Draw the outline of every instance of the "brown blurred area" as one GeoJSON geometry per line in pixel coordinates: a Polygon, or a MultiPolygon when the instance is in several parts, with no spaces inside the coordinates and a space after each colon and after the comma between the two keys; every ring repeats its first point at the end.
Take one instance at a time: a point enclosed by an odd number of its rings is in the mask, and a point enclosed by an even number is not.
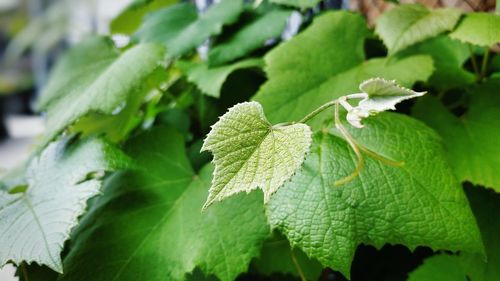
{"type": "MultiPolygon", "coordinates": [[[[479,11],[485,11],[489,12],[495,10],[495,0],[400,0],[400,3],[418,3],[431,8],[452,7],[457,8],[466,12],[479,11]]],[[[378,16],[388,9],[392,8],[395,4],[385,0],[349,0],[350,9],[360,12],[365,15],[370,25],[373,26],[378,16]]]]}

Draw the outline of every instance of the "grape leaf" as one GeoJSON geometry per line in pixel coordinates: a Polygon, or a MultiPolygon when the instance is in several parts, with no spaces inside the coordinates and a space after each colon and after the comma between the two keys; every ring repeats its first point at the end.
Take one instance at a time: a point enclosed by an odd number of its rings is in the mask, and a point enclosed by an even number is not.
{"type": "MultiPolygon", "coordinates": [[[[122,109],[127,103],[132,95],[139,95],[144,96],[150,89],[148,78],[152,76],[160,67],[159,62],[163,59],[164,51],[163,47],[153,44],[142,44],[128,50],[119,57],[113,55],[101,61],[89,61],[81,62],[80,68],[68,68],[73,64],[66,61],[62,63],[67,65],[65,74],[56,72],[64,77],[53,78],[62,81],[55,83],[61,87],[48,88],[52,90],[43,93],[49,97],[44,108],[47,112],[47,122],[44,143],[50,140],[67,127],[82,117],[90,113],[113,114],[122,109]]],[[[76,57],[81,54],[96,52],[96,44],[86,42],[71,51],[69,57],[76,57]]],[[[102,46],[106,38],[90,39],[95,40],[102,46]]]]}
{"type": "Polygon", "coordinates": [[[303,32],[275,48],[265,56],[266,66],[265,70],[269,79],[261,88],[255,99],[263,105],[266,110],[266,116],[273,122],[293,121],[298,120],[322,104],[334,98],[330,93],[321,95],[320,90],[323,84],[332,77],[359,64],[364,60],[363,49],[363,42],[368,30],[361,16],[346,12],[330,12],[316,18],[310,27],[303,32]],[[326,49],[321,46],[329,45],[326,49]],[[344,26],[351,27],[346,30],[344,26]]]}
{"type": "Polygon", "coordinates": [[[454,281],[467,281],[466,275],[462,267],[460,266],[459,261],[457,256],[453,256],[441,254],[426,259],[422,265],[415,270],[409,274],[409,278],[408,281],[426,281],[431,280],[454,281]]]}
{"type": "Polygon", "coordinates": [[[270,235],[260,193],[254,193],[234,197],[204,212],[201,211],[210,183],[210,176],[213,170],[211,165],[206,166],[198,175],[194,175],[186,155],[182,136],[173,129],[158,127],[128,141],[125,148],[128,153],[135,161],[134,169],[120,174],[116,174],[106,183],[103,196],[99,197],[74,234],[69,254],[64,260],[65,274],[60,278],[64,281],[89,280],[98,281],[127,280],[185,280],[185,274],[192,272],[196,266],[207,275],[214,275],[224,281],[234,280],[239,273],[246,271],[252,258],[258,255],[262,244],[270,235]]]}
{"type": "Polygon", "coordinates": [[[9,260],[19,264],[23,261],[43,264],[58,272],[62,272],[61,260],[59,255],[65,242],[69,237],[71,229],[77,224],[77,219],[85,210],[87,200],[99,193],[101,182],[96,176],[105,171],[126,167],[127,158],[116,148],[98,139],[87,139],[73,144],[70,138],[55,143],[51,143],[38,157],[32,159],[27,169],[25,177],[28,185],[26,190],[12,191],[7,192],[0,190],[0,265],[4,265],[9,260]]]}
{"type": "Polygon", "coordinates": [[[144,16],[159,9],[160,9],[178,2],[179,1],[173,0],[134,0],[116,17],[111,21],[110,25],[110,29],[111,33],[116,34],[130,34],[136,31],[138,27],[139,27],[144,16]]]}
{"type": "Polygon", "coordinates": [[[321,0],[270,0],[270,2],[299,8],[311,8],[318,4],[321,0]]]}
{"type": "Polygon", "coordinates": [[[211,36],[219,34],[222,30],[223,26],[236,22],[243,9],[243,4],[241,0],[221,0],[220,2],[213,5],[205,12],[198,16],[195,6],[191,4],[187,3],[178,4],[152,13],[146,17],[144,22],[141,26],[135,36],[143,42],[148,42],[165,43],[167,47],[167,52],[169,56],[178,56],[182,55],[198,46],[211,36]]]}
{"type": "Polygon", "coordinates": [[[386,243],[402,244],[412,249],[421,245],[429,246],[435,249],[462,250],[481,253],[482,247],[479,231],[464,194],[447,163],[438,136],[430,129],[418,121],[402,115],[387,112],[366,120],[364,129],[349,129],[357,142],[374,152],[396,161],[405,161],[402,167],[393,167],[366,156],[365,165],[359,176],[352,181],[340,186],[334,185],[335,181],[344,177],[354,170],[356,156],[343,139],[321,131],[315,136],[311,150],[302,167],[271,199],[266,209],[271,225],[284,233],[293,246],[298,246],[309,256],[317,259],[324,265],[340,271],[347,277],[357,244],[363,243],[381,247],[386,243]]]}
{"type": "Polygon", "coordinates": [[[271,39],[278,38],[285,28],[287,20],[291,13],[289,10],[276,9],[257,16],[228,38],[214,46],[209,52],[208,56],[210,65],[218,65],[226,63],[242,57],[255,50],[264,46],[267,40],[271,39]]]}
{"type": "Polygon", "coordinates": [[[287,180],[292,176],[302,163],[311,143],[311,130],[306,124],[279,125],[273,125],[267,121],[262,108],[257,102],[245,102],[236,105],[220,118],[207,136],[202,147],[202,151],[211,151],[214,156],[213,162],[215,166],[214,177],[204,209],[213,203],[240,192],[249,192],[259,187],[264,191],[264,202],[268,201],[271,195],[287,180]]]}
{"type": "Polygon", "coordinates": [[[500,244],[498,238],[500,234],[500,224],[498,218],[500,214],[500,195],[479,187],[473,187],[467,186],[466,191],[475,216],[478,223],[485,246],[485,250],[487,255],[487,259],[480,255],[475,255],[463,252],[458,256],[439,255],[426,259],[424,264],[411,273],[409,281],[425,281],[433,279],[438,280],[455,280],[459,281],[466,280],[483,281],[500,280],[500,244]]]}
{"type": "Polygon", "coordinates": [[[482,237],[485,247],[486,255],[486,259],[482,256],[469,253],[461,253],[459,258],[462,266],[469,276],[469,280],[480,281],[500,280],[500,242],[498,238],[500,235],[500,220],[498,219],[500,215],[500,194],[496,194],[492,191],[479,187],[471,187],[467,186],[466,191],[470,203],[479,226],[482,237]]]}
{"type": "Polygon", "coordinates": [[[414,116],[420,119],[436,130],[444,140],[449,160],[457,176],[460,180],[491,187],[500,193],[500,175],[497,170],[500,165],[500,137],[498,128],[500,128],[500,98],[497,93],[500,86],[500,78],[494,78],[472,89],[471,92],[468,110],[462,117],[456,117],[450,112],[435,98],[430,96],[419,100],[413,109],[414,116]]]}
{"type": "Polygon", "coordinates": [[[408,48],[398,54],[401,57],[418,54],[426,54],[432,56],[434,64],[435,70],[427,83],[441,90],[445,90],[464,87],[475,82],[475,78],[474,74],[464,69],[463,65],[471,55],[467,46],[467,45],[459,41],[450,39],[448,36],[439,36],[425,41],[408,48]]]}
{"type": "Polygon", "coordinates": [[[75,92],[80,92],[89,82],[94,80],[119,57],[119,51],[113,46],[113,42],[109,38],[96,36],[88,39],[76,45],[67,52],[61,56],[51,73],[47,84],[43,90],[41,96],[37,101],[36,110],[46,110],[49,104],[66,95],[71,95],[75,92]]]}
{"type": "Polygon", "coordinates": [[[381,38],[387,47],[391,55],[414,44],[436,36],[446,31],[452,30],[459,19],[461,14],[459,10],[451,8],[437,9],[430,10],[419,4],[408,4],[397,6],[386,12],[378,18],[375,31],[381,38]]]}
{"type": "MultiPolygon", "coordinates": [[[[286,42],[273,49],[265,58],[266,66],[265,70],[269,79],[261,88],[254,99],[262,104],[266,111],[266,115],[271,122],[295,121],[300,119],[321,105],[336,98],[358,91],[359,84],[363,81],[373,77],[380,77],[391,80],[395,79],[400,84],[406,87],[411,87],[417,80],[425,80],[433,73],[432,60],[429,56],[422,55],[409,57],[399,60],[378,58],[364,61],[363,44],[367,30],[364,21],[360,16],[343,11],[325,13],[318,17],[308,29],[286,42]],[[328,45],[327,49],[321,47],[328,45]],[[349,25],[349,29],[344,28],[349,25]]],[[[331,118],[331,112],[324,112],[308,123],[314,128],[318,128],[326,118],[331,118]]]]}
{"type": "Polygon", "coordinates": [[[250,68],[259,68],[263,66],[263,61],[260,59],[246,59],[232,64],[214,67],[209,67],[208,63],[194,63],[187,61],[178,61],[177,65],[183,72],[187,74],[187,80],[197,85],[198,88],[204,93],[210,96],[218,98],[220,95],[221,89],[228,76],[233,72],[239,69],[250,68]]]}
{"type": "Polygon", "coordinates": [[[380,78],[375,78],[367,80],[360,84],[360,89],[366,96],[353,108],[349,110],[346,117],[350,124],[358,128],[362,128],[361,120],[368,117],[390,109],[395,110],[395,105],[401,101],[421,96],[427,92],[418,92],[399,86],[394,80],[390,81],[380,78]]]}
{"type": "Polygon", "coordinates": [[[452,38],[457,39],[463,42],[488,47],[500,42],[500,15],[483,12],[485,13],[471,13],[466,15],[453,32],[448,35],[452,38]]]}

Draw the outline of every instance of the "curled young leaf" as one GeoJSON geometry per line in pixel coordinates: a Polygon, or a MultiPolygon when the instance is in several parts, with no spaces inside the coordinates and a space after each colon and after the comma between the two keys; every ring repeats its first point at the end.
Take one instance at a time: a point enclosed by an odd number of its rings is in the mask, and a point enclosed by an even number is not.
{"type": "Polygon", "coordinates": [[[347,117],[348,122],[353,126],[358,128],[362,128],[361,120],[375,114],[388,110],[395,110],[395,105],[401,101],[421,96],[427,92],[417,92],[407,88],[398,85],[395,80],[390,81],[380,78],[374,78],[365,81],[360,84],[360,89],[363,93],[346,96],[346,99],[350,97],[354,98],[363,97],[356,107],[352,107],[341,100],[341,104],[348,110],[347,117]]]}
{"type": "Polygon", "coordinates": [[[306,124],[279,125],[273,125],[266,119],[261,105],[256,102],[246,102],[234,105],[214,126],[203,143],[202,151],[211,151],[214,156],[213,162],[215,166],[214,176],[207,201],[204,208],[231,195],[244,191],[249,192],[259,187],[264,191],[264,201],[268,201],[272,194],[299,169],[311,144],[311,130],[306,124]]]}

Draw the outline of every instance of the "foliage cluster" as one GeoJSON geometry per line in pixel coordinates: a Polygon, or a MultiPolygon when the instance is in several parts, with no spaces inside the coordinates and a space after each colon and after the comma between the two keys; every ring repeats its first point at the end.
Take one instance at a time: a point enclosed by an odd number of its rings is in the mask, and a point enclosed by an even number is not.
{"type": "MultiPolygon", "coordinates": [[[[409,280],[500,280],[500,172],[500,56],[489,49],[500,41],[500,16],[490,13],[463,13],[452,8],[431,10],[419,5],[398,5],[381,16],[372,30],[360,15],[346,11],[324,11],[304,23],[299,33],[288,41],[280,38],[291,14],[314,6],[319,0],[273,0],[250,3],[239,0],[222,0],[200,14],[192,3],[163,0],[137,0],[111,23],[112,33],[130,35],[130,44],[119,49],[109,37],[91,37],[70,49],[58,62],[35,108],[46,113],[47,129],[27,164],[5,177],[0,186],[0,265],[10,262],[20,266],[19,274],[28,280],[96,281],[133,280],[231,280],[282,273],[291,278],[316,281],[324,268],[329,268],[349,279],[362,280],[360,271],[350,270],[360,244],[383,248],[386,244],[401,245],[414,252],[426,246],[437,253],[409,275],[409,280]],[[384,112],[398,104],[397,113],[384,112]]],[[[407,271],[398,276],[379,280],[404,280],[407,271]]]]}

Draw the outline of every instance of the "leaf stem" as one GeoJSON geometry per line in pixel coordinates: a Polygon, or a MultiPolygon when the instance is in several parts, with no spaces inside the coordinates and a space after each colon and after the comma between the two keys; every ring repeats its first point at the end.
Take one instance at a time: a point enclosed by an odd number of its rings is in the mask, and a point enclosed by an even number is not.
{"type": "Polygon", "coordinates": [[[293,251],[293,249],[290,249],[291,257],[298,274],[299,274],[301,281],[307,281],[307,280],[299,263],[293,251]]]}
{"type": "Polygon", "coordinates": [[[305,123],[323,111],[328,108],[337,104],[338,100],[336,99],[322,105],[310,113],[308,114],[297,123],[305,123]]]}
{"type": "Polygon", "coordinates": [[[477,61],[471,44],[468,44],[468,46],[471,58],[472,65],[475,73],[476,73],[476,77],[478,81],[480,80],[480,76],[481,76],[477,61]]]}
{"type": "Polygon", "coordinates": [[[490,52],[490,50],[491,49],[487,48],[483,57],[482,63],[480,76],[480,80],[481,80],[486,77],[487,67],[488,60],[490,52]]]}

